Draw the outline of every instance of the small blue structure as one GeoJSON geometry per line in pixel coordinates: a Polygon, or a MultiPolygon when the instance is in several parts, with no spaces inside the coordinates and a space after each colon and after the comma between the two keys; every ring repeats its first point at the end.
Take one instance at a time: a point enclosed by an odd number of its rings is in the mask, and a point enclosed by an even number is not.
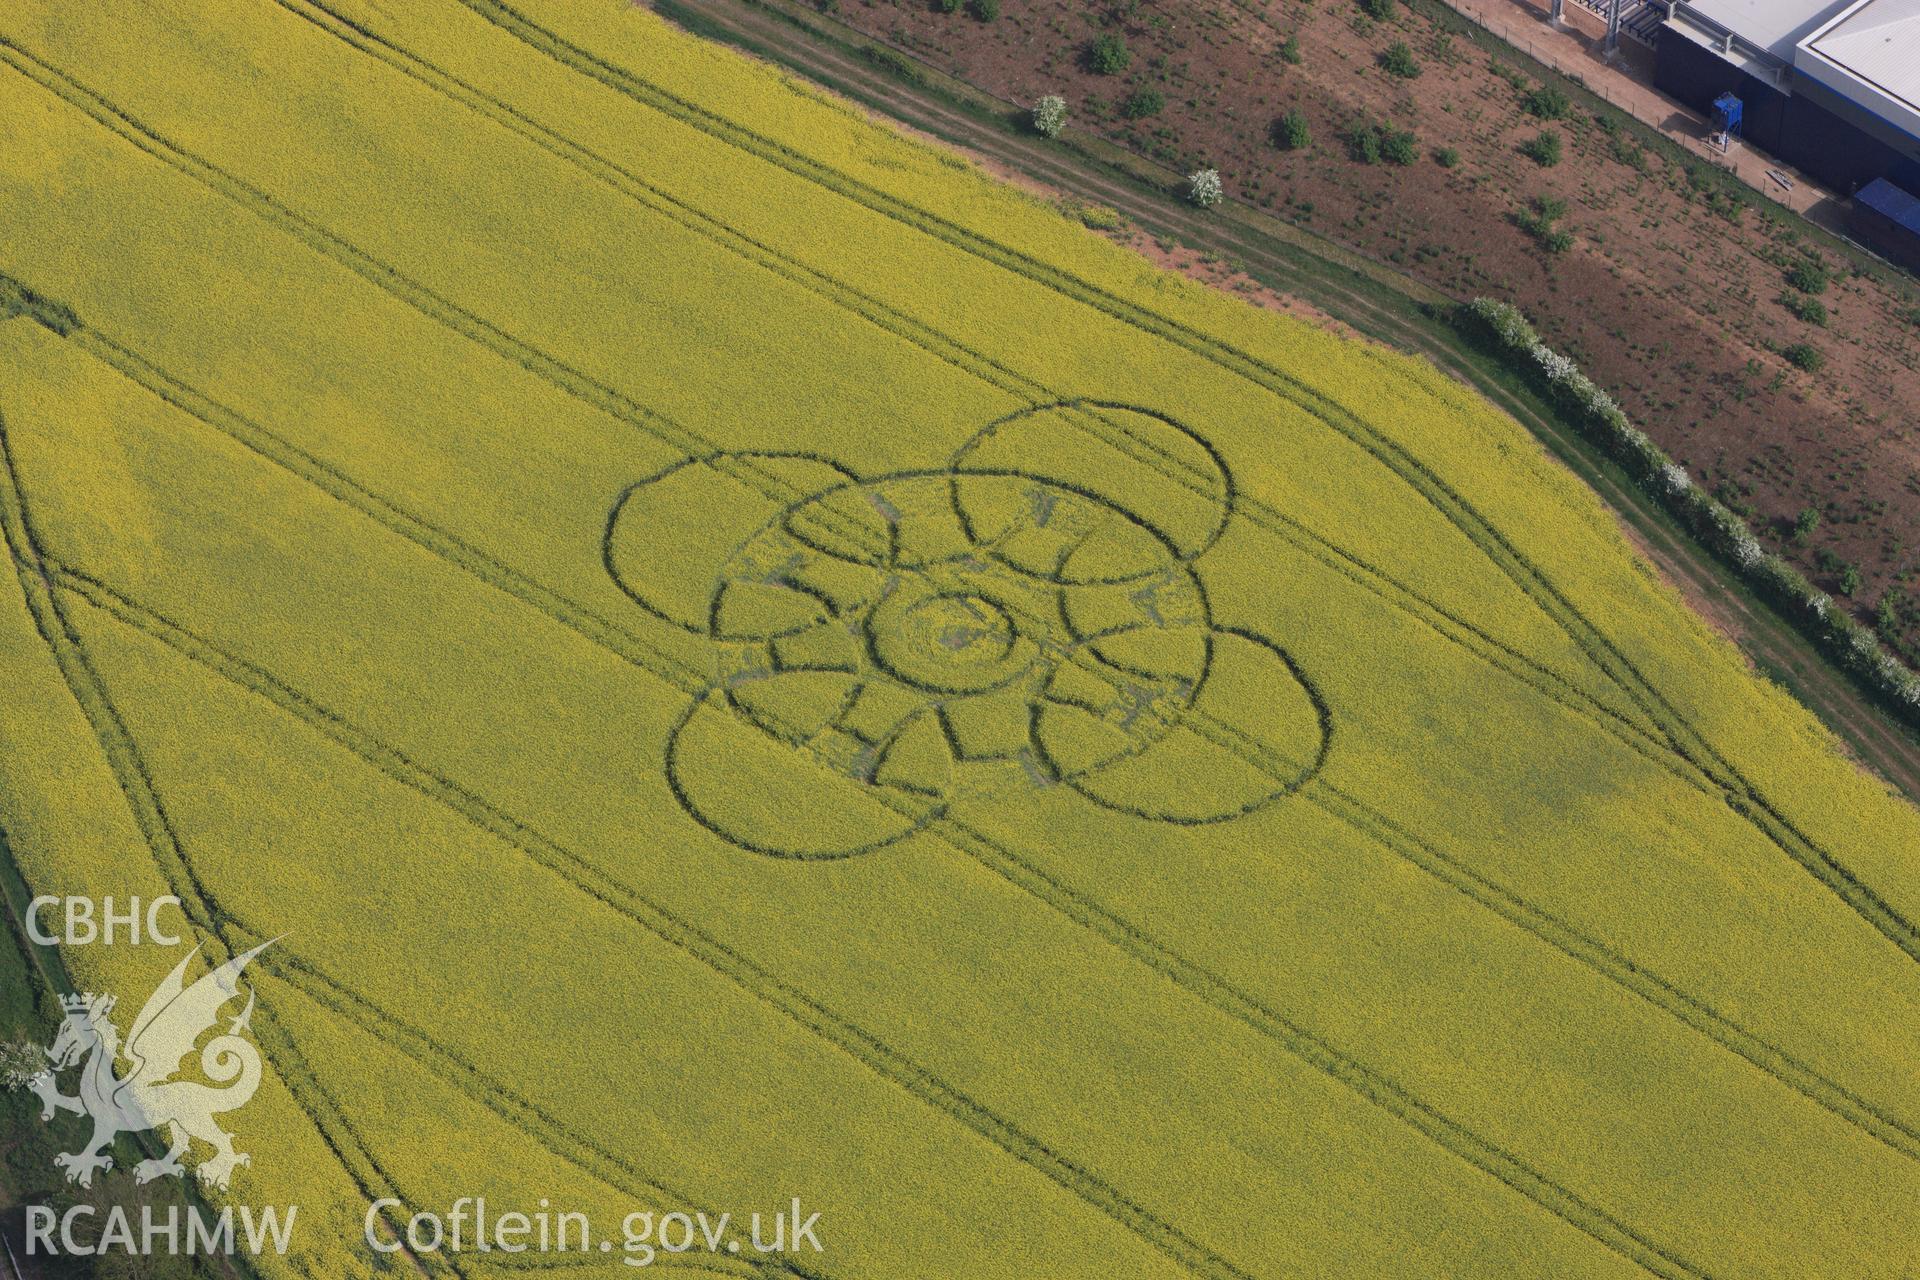
{"type": "Polygon", "coordinates": [[[1878,178],[1864,187],[1854,196],[1858,204],[1873,211],[1910,234],[1920,236],[1920,198],[1884,178],[1878,178]]]}
{"type": "Polygon", "coordinates": [[[1743,107],[1742,100],[1731,92],[1725,92],[1713,100],[1713,114],[1716,131],[1729,138],[1739,136],[1741,127],[1743,107]]]}
{"type": "Polygon", "coordinates": [[[1850,224],[1855,233],[1882,254],[1909,270],[1920,273],[1920,198],[1882,177],[1869,183],[1855,194],[1850,224]]]}

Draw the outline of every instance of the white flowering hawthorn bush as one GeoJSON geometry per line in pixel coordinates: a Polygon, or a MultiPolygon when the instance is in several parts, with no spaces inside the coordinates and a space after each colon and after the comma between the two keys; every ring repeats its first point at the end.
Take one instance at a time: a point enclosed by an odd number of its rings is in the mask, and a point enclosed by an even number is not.
{"type": "Polygon", "coordinates": [[[1920,677],[1886,652],[1873,631],[1858,624],[1786,561],[1765,551],[1743,518],[1694,484],[1687,472],[1632,423],[1609,395],[1582,373],[1572,359],[1547,347],[1518,308],[1491,298],[1477,298],[1460,310],[1462,327],[1487,340],[1508,364],[1540,385],[1599,446],[1706,545],[1733,566],[1748,584],[1770,599],[1832,658],[1916,723],[1920,723],[1920,677]]]}
{"type": "Polygon", "coordinates": [[[48,1068],[48,1061],[39,1046],[24,1041],[0,1043],[0,1084],[9,1090],[23,1088],[48,1068]]]}
{"type": "Polygon", "coordinates": [[[1217,169],[1205,168],[1196,171],[1188,176],[1188,196],[1193,203],[1203,208],[1210,208],[1220,203],[1224,195],[1223,182],[1217,169]]]}
{"type": "Polygon", "coordinates": [[[1056,137],[1061,133],[1068,119],[1068,108],[1065,99],[1059,95],[1050,94],[1041,97],[1032,109],[1032,124],[1037,133],[1050,138],[1056,137]]]}

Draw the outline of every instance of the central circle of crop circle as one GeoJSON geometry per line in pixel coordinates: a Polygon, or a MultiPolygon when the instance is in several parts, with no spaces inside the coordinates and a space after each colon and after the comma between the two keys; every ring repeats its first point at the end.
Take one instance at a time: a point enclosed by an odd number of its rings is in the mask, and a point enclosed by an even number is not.
{"type": "Polygon", "coordinates": [[[870,652],[879,667],[911,686],[946,693],[973,693],[996,687],[1017,676],[1031,661],[1033,645],[1024,642],[1008,607],[974,590],[940,590],[922,580],[901,583],[869,618],[867,625],[870,652]]]}

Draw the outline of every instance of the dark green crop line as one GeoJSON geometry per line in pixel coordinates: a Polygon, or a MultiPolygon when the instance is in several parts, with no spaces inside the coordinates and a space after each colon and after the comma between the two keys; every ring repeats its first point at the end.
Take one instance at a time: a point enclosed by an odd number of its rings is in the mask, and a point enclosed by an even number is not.
{"type": "Polygon", "coordinates": [[[68,336],[79,322],[71,309],[40,294],[24,284],[8,276],[0,275],[0,320],[23,316],[43,325],[60,336],[68,336]]]}

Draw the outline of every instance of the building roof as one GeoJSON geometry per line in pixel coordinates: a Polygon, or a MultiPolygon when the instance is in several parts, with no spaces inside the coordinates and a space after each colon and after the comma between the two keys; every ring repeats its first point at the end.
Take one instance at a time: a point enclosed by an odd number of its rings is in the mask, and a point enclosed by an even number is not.
{"type": "Polygon", "coordinates": [[[1920,0],[1858,0],[1799,42],[1794,68],[1885,119],[1920,140],[1920,0]]]}
{"type": "Polygon", "coordinates": [[[1836,14],[1848,9],[1856,0],[1686,0],[1674,6],[1674,28],[1756,74],[1783,71],[1794,63],[1797,45],[1836,14]]]}
{"type": "MultiPolygon", "coordinates": [[[[1710,49],[1725,60],[1790,93],[1796,81],[1811,82],[1853,104],[1920,147],[1920,0],[1672,0],[1668,29],[1710,49]]],[[[1909,152],[1914,150],[1890,135],[1886,140],[1909,152]]]]}

